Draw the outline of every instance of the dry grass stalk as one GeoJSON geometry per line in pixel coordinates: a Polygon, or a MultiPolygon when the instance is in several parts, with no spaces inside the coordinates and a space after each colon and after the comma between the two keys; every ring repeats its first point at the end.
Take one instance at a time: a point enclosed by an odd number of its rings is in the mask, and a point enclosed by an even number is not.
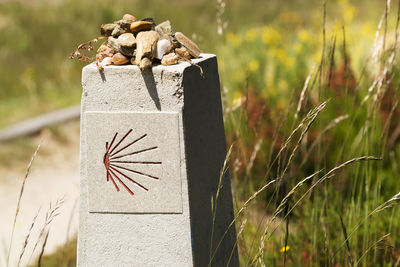
{"type": "Polygon", "coordinates": [[[305,156],[302,161],[300,165],[301,168],[306,162],[309,156],[317,144],[321,142],[322,137],[325,133],[329,131],[335,127],[341,122],[349,118],[348,114],[346,114],[341,116],[340,116],[331,121],[321,132],[318,136],[313,142],[305,154],[305,156]]]}
{"type": "Polygon", "coordinates": [[[263,140],[262,138],[258,138],[254,146],[254,148],[250,157],[249,162],[246,167],[246,175],[250,175],[252,169],[254,165],[254,162],[259,151],[263,142],[263,140]]]}
{"type": "Polygon", "coordinates": [[[336,255],[339,251],[354,234],[360,227],[361,225],[374,215],[382,211],[392,207],[400,203],[400,192],[396,194],[391,198],[380,205],[367,215],[360,223],[356,225],[348,236],[342,243],[339,247],[334,254],[332,258],[336,255]]]}
{"type": "MultiPolygon", "coordinates": [[[[228,169],[228,164],[230,157],[233,145],[231,145],[226,155],[223,165],[222,169],[220,170],[220,174],[217,191],[214,200],[212,198],[211,201],[212,207],[211,205],[213,215],[212,220],[211,238],[210,243],[210,250],[209,252],[210,258],[208,266],[211,266],[213,258],[212,259],[213,251],[213,246],[214,236],[215,224],[217,208],[218,201],[221,189],[222,189],[223,183],[223,179],[228,169]]],[[[214,253],[216,252],[218,248],[216,248],[214,253]]]]}
{"type": "MultiPolygon", "coordinates": [[[[287,203],[287,202],[294,193],[299,188],[307,181],[314,177],[322,171],[323,170],[320,170],[301,180],[297,185],[293,187],[290,191],[282,200],[279,205],[275,210],[273,214],[269,220],[268,221],[263,233],[261,237],[259,249],[257,254],[255,258],[252,262],[251,265],[255,265],[258,260],[262,267],[265,263],[261,262],[261,257],[264,251],[265,239],[268,233],[269,227],[272,223],[284,209],[284,208],[287,203]]],[[[289,210],[285,217],[289,214],[291,210],[289,210]]]]}
{"type": "Polygon", "coordinates": [[[309,111],[308,113],[291,133],[288,138],[287,138],[274,159],[269,166],[264,176],[264,180],[267,178],[274,164],[280,159],[283,152],[289,145],[294,137],[296,133],[298,133],[301,129],[305,128],[306,129],[302,131],[295,147],[291,154],[284,170],[281,174],[279,178],[279,180],[283,177],[293,157],[305,135],[318,115],[325,107],[328,101],[325,101],[317,107],[309,111]]]}
{"type": "Polygon", "coordinates": [[[25,238],[22,250],[20,254],[19,260],[18,261],[17,266],[20,266],[21,260],[23,256],[29,241],[30,235],[32,233],[32,229],[33,229],[37,220],[38,214],[39,216],[40,210],[42,208],[39,208],[37,212],[32,221],[31,225],[25,238]]]}
{"type": "Polygon", "coordinates": [[[225,231],[219,242],[216,247],[214,252],[212,255],[210,260],[212,260],[214,257],[218,248],[219,248],[224,238],[228,232],[229,230],[235,223],[239,217],[248,207],[253,200],[257,198],[258,195],[264,191],[271,185],[277,181],[277,179],[275,179],[262,186],[262,187],[251,196],[250,196],[237,213],[235,217],[225,231]]]}
{"type": "Polygon", "coordinates": [[[47,231],[48,233],[48,230],[49,226],[54,219],[56,217],[60,214],[58,212],[64,202],[64,197],[61,198],[56,200],[56,202],[54,206],[53,207],[51,202],[50,202],[48,211],[46,213],[45,220],[37,240],[35,244],[29,259],[31,259],[32,256],[36,250],[37,247],[40,241],[47,231]]]}
{"type": "Polygon", "coordinates": [[[376,247],[378,243],[382,242],[386,237],[390,236],[390,232],[389,234],[384,235],[368,247],[360,257],[357,261],[358,262],[355,262],[354,266],[358,266],[360,262],[367,254],[370,250],[376,247]]]}
{"type": "Polygon", "coordinates": [[[344,237],[346,241],[346,245],[348,253],[349,258],[349,262],[352,263],[352,258],[351,256],[352,252],[351,254],[350,244],[348,240],[347,230],[345,224],[344,224],[342,216],[339,213],[339,216],[341,224],[342,232],[344,237]]]}
{"type": "Polygon", "coordinates": [[[306,79],[302,90],[300,96],[297,108],[295,115],[295,119],[297,119],[301,108],[305,98],[305,94],[309,85],[309,83],[313,73],[314,73],[315,66],[313,66],[310,74],[308,75],[306,79]]]}
{"type": "Polygon", "coordinates": [[[285,167],[280,176],[280,179],[282,179],[289,167],[296,153],[298,148],[299,148],[302,141],[313,123],[319,114],[325,107],[328,101],[325,101],[316,108],[310,111],[308,115],[306,116],[307,120],[307,121],[306,125],[299,138],[295,146],[290,155],[285,167]]]}
{"type": "Polygon", "coordinates": [[[230,256],[229,258],[226,266],[229,266],[230,263],[235,251],[237,246],[238,240],[242,234],[245,226],[246,226],[247,222],[247,218],[245,218],[242,223],[237,234],[237,236],[233,247],[231,251],[230,256]]]}
{"type": "Polygon", "coordinates": [[[7,258],[6,265],[9,266],[10,255],[12,246],[16,223],[17,219],[20,209],[21,201],[25,186],[26,181],[29,175],[32,164],[37,154],[40,149],[41,144],[39,144],[36,149],[27,167],[26,171],[21,187],[20,193],[18,199],[16,210],[13,223],[11,236],[10,241],[9,249],[7,254],[7,258]]]}
{"type": "MultiPolygon", "coordinates": [[[[267,239],[267,235],[269,234],[268,239],[275,230],[279,227],[281,223],[278,224],[274,229],[274,230],[269,233],[269,226],[277,217],[283,210],[283,208],[287,201],[302,184],[313,177],[321,171],[321,170],[307,177],[301,181],[294,187],[291,190],[284,198],[280,203],[278,207],[274,212],[270,220],[268,221],[263,234],[261,237],[260,244],[258,252],[251,263],[251,265],[256,265],[257,261],[263,266],[262,258],[264,251],[265,240],[267,239]]],[[[284,219],[292,212],[294,208],[298,206],[302,199],[307,195],[319,184],[320,184],[329,178],[333,177],[336,172],[341,169],[353,163],[362,161],[377,160],[381,160],[381,158],[367,156],[362,157],[354,158],[343,163],[333,168],[324,175],[319,179],[309,188],[289,210],[285,215],[284,219]]],[[[394,200],[396,196],[400,198],[400,193],[397,195],[393,198],[394,200]]]]}
{"type": "Polygon", "coordinates": [[[45,237],[40,253],[38,259],[38,265],[36,266],[40,267],[41,265],[42,255],[43,257],[44,252],[47,242],[49,234],[49,230],[48,230],[45,237]]]}

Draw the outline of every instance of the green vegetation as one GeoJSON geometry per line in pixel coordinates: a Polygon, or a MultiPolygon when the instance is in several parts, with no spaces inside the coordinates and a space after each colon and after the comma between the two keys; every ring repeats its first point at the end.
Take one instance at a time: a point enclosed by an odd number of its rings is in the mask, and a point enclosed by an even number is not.
{"type": "Polygon", "coordinates": [[[143,17],[154,17],[157,23],[169,18],[175,28],[193,37],[203,50],[218,54],[223,97],[227,139],[232,148],[230,171],[232,176],[238,216],[236,223],[241,264],[246,266],[252,263],[264,262],[266,266],[342,266],[351,265],[374,266],[400,266],[400,207],[393,205],[399,201],[400,182],[398,178],[400,157],[400,110],[398,106],[400,74],[398,64],[398,24],[397,3],[393,3],[385,16],[385,1],[327,1],[325,17],[322,1],[267,1],[256,0],[248,1],[233,0],[226,2],[220,25],[227,23],[222,35],[217,34],[218,24],[216,14],[217,1],[138,1],[128,4],[122,1],[69,1],[31,3],[17,2],[0,3],[0,27],[2,34],[0,41],[0,88],[0,97],[1,127],[8,124],[44,111],[78,102],[81,88],[79,82],[82,63],[70,61],[67,56],[78,44],[97,36],[99,24],[118,19],[124,12],[143,17]],[[241,210],[242,205],[252,196],[256,196],[250,205],[241,210]],[[371,160],[362,156],[374,156],[383,160],[371,160]],[[358,157],[358,162],[347,162],[358,157]]]}
{"type": "Polygon", "coordinates": [[[65,245],[58,248],[57,248],[55,252],[49,255],[44,255],[42,259],[41,265],[47,267],[72,267],[76,266],[76,259],[77,241],[76,236],[75,238],[68,241],[65,245]]]}

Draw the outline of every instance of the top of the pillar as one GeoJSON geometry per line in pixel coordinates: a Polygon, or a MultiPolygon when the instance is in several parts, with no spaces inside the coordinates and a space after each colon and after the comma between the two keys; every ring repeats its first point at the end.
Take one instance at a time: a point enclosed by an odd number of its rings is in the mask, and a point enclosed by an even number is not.
{"type": "MultiPolygon", "coordinates": [[[[151,68],[152,72],[157,73],[161,73],[162,71],[166,72],[175,73],[183,73],[186,68],[190,67],[194,64],[199,64],[209,59],[217,57],[214,54],[202,53],[199,58],[195,59],[191,59],[191,63],[186,61],[182,61],[176,64],[172,65],[155,65],[151,68]]],[[[104,70],[110,73],[114,72],[135,71],[140,72],[139,66],[128,64],[130,65],[114,65],[104,66],[104,70]]],[[[83,77],[86,73],[99,72],[97,67],[95,63],[91,63],[83,68],[83,77]]]]}
{"type": "Polygon", "coordinates": [[[107,66],[100,72],[94,62],[84,67],[82,73],[82,84],[84,91],[82,101],[85,110],[102,111],[134,110],[139,111],[173,111],[180,110],[183,105],[183,94],[189,90],[197,90],[202,91],[204,87],[217,88],[214,90],[219,90],[219,80],[217,66],[216,56],[212,54],[202,54],[196,59],[192,59],[191,63],[187,62],[180,62],[174,65],[157,65],[142,72],[137,65],[129,65],[107,66]]]}

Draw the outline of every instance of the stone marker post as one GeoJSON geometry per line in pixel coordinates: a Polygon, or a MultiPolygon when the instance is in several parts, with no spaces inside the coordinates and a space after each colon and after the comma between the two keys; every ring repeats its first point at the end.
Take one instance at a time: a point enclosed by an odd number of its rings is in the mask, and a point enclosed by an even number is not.
{"type": "Polygon", "coordinates": [[[213,234],[213,251],[219,246],[210,266],[238,266],[238,257],[235,245],[236,237],[234,225],[226,232],[233,219],[232,197],[229,176],[224,174],[213,227],[212,201],[215,197],[226,152],[217,61],[214,55],[202,54],[200,58],[192,61],[200,66],[205,76],[200,76],[200,68],[184,62],[171,66],[156,66],[142,73],[136,65],[108,66],[100,73],[94,63],[83,68],[82,81],[83,85],[81,131],[81,171],[78,246],[78,266],[197,266],[201,267],[209,265],[211,238],[213,234]]]}

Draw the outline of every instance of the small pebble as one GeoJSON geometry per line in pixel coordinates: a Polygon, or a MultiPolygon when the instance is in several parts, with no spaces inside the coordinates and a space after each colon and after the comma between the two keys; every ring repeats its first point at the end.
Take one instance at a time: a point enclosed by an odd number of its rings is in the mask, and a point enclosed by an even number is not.
{"type": "Polygon", "coordinates": [[[158,38],[158,33],[154,31],[142,31],[137,34],[136,39],[137,43],[136,56],[136,64],[139,65],[143,57],[148,57],[151,61],[155,56],[157,46],[158,38]]]}
{"type": "Polygon", "coordinates": [[[111,37],[108,37],[107,45],[113,48],[114,48],[115,51],[119,52],[120,50],[120,46],[117,39],[113,37],[109,36],[111,37]]]}
{"type": "Polygon", "coordinates": [[[116,22],[122,29],[128,31],[126,32],[130,32],[130,26],[133,21],[129,20],[125,20],[123,19],[121,20],[120,20],[116,22]]]}
{"type": "Polygon", "coordinates": [[[136,44],[136,40],[133,34],[131,33],[123,33],[125,34],[121,34],[118,38],[118,44],[122,47],[134,47],[136,44]]]}
{"type": "Polygon", "coordinates": [[[156,30],[160,37],[160,39],[165,39],[169,40],[174,48],[180,46],[174,35],[171,24],[169,20],[168,20],[158,24],[155,28],[155,32],[156,30]]]}
{"type": "Polygon", "coordinates": [[[102,44],[98,49],[96,53],[96,60],[99,62],[103,60],[104,58],[108,57],[112,57],[114,55],[115,51],[113,48],[108,46],[104,44],[102,44]]]}
{"type": "Polygon", "coordinates": [[[136,51],[135,47],[120,47],[120,48],[119,52],[124,55],[130,57],[132,57],[136,55],[136,51]]]}
{"type": "Polygon", "coordinates": [[[161,61],[162,65],[172,65],[177,63],[178,61],[178,56],[174,53],[170,53],[168,54],[163,56],[161,61]]]}
{"type": "Polygon", "coordinates": [[[198,58],[200,55],[201,51],[199,47],[191,40],[182,33],[180,32],[176,32],[175,35],[176,38],[181,45],[183,45],[194,58],[198,58]]]}
{"type": "Polygon", "coordinates": [[[112,58],[110,57],[105,57],[99,64],[103,69],[104,67],[112,64],[112,58]]]}
{"type": "Polygon", "coordinates": [[[124,14],[122,18],[122,20],[127,20],[132,22],[137,20],[136,17],[132,16],[134,15],[128,14],[124,14]]]}
{"type": "Polygon", "coordinates": [[[155,28],[155,32],[156,30],[160,37],[160,39],[169,39],[172,34],[172,28],[171,24],[169,20],[168,20],[158,24],[155,28]]]}
{"type": "Polygon", "coordinates": [[[130,61],[129,58],[128,58],[120,53],[117,53],[111,58],[111,62],[116,65],[122,65],[128,63],[130,61]]]}
{"type": "Polygon", "coordinates": [[[154,25],[155,25],[154,19],[152,18],[143,18],[145,19],[141,19],[141,21],[145,21],[150,22],[154,25]]]}
{"type": "Polygon", "coordinates": [[[157,49],[156,58],[160,60],[161,60],[163,56],[171,51],[172,46],[170,41],[166,39],[162,39],[157,42],[157,49]]]}
{"type": "Polygon", "coordinates": [[[191,57],[187,49],[183,46],[179,48],[177,48],[175,49],[175,53],[180,57],[184,59],[190,60],[191,57]]]}
{"type": "Polygon", "coordinates": [[[117,25],[112,32],[111,35],[116,38],[125,33],[129,32],[129,29],[125,29],[121,27],[121,26],[117,24],[117,25]]]}
{"type": "Polygon", "coordinates": [[[136,33],[142,31],[147,31],[152,29],[153,25],[153,23],[152,22],[144,21],[134,21],[136,22],[132,22],[130,26],[130,30],[134,33],[136,33]]]}
{"type": "Polygon", "coordinates": [[[151,68],[152,64],[152,61],[146,57],[145,57],[143,58],[142,58],[140,62],[139,67],[141,70],[142,71],[146,69],[151,68]]]}
{"type": "Polygon", "coordinates": [[[118,24],[102,24],[100,28],[101,34],[101,35],[106,36],[111,36],[112,33],[114,29],[117,25],[118,24]]]}

